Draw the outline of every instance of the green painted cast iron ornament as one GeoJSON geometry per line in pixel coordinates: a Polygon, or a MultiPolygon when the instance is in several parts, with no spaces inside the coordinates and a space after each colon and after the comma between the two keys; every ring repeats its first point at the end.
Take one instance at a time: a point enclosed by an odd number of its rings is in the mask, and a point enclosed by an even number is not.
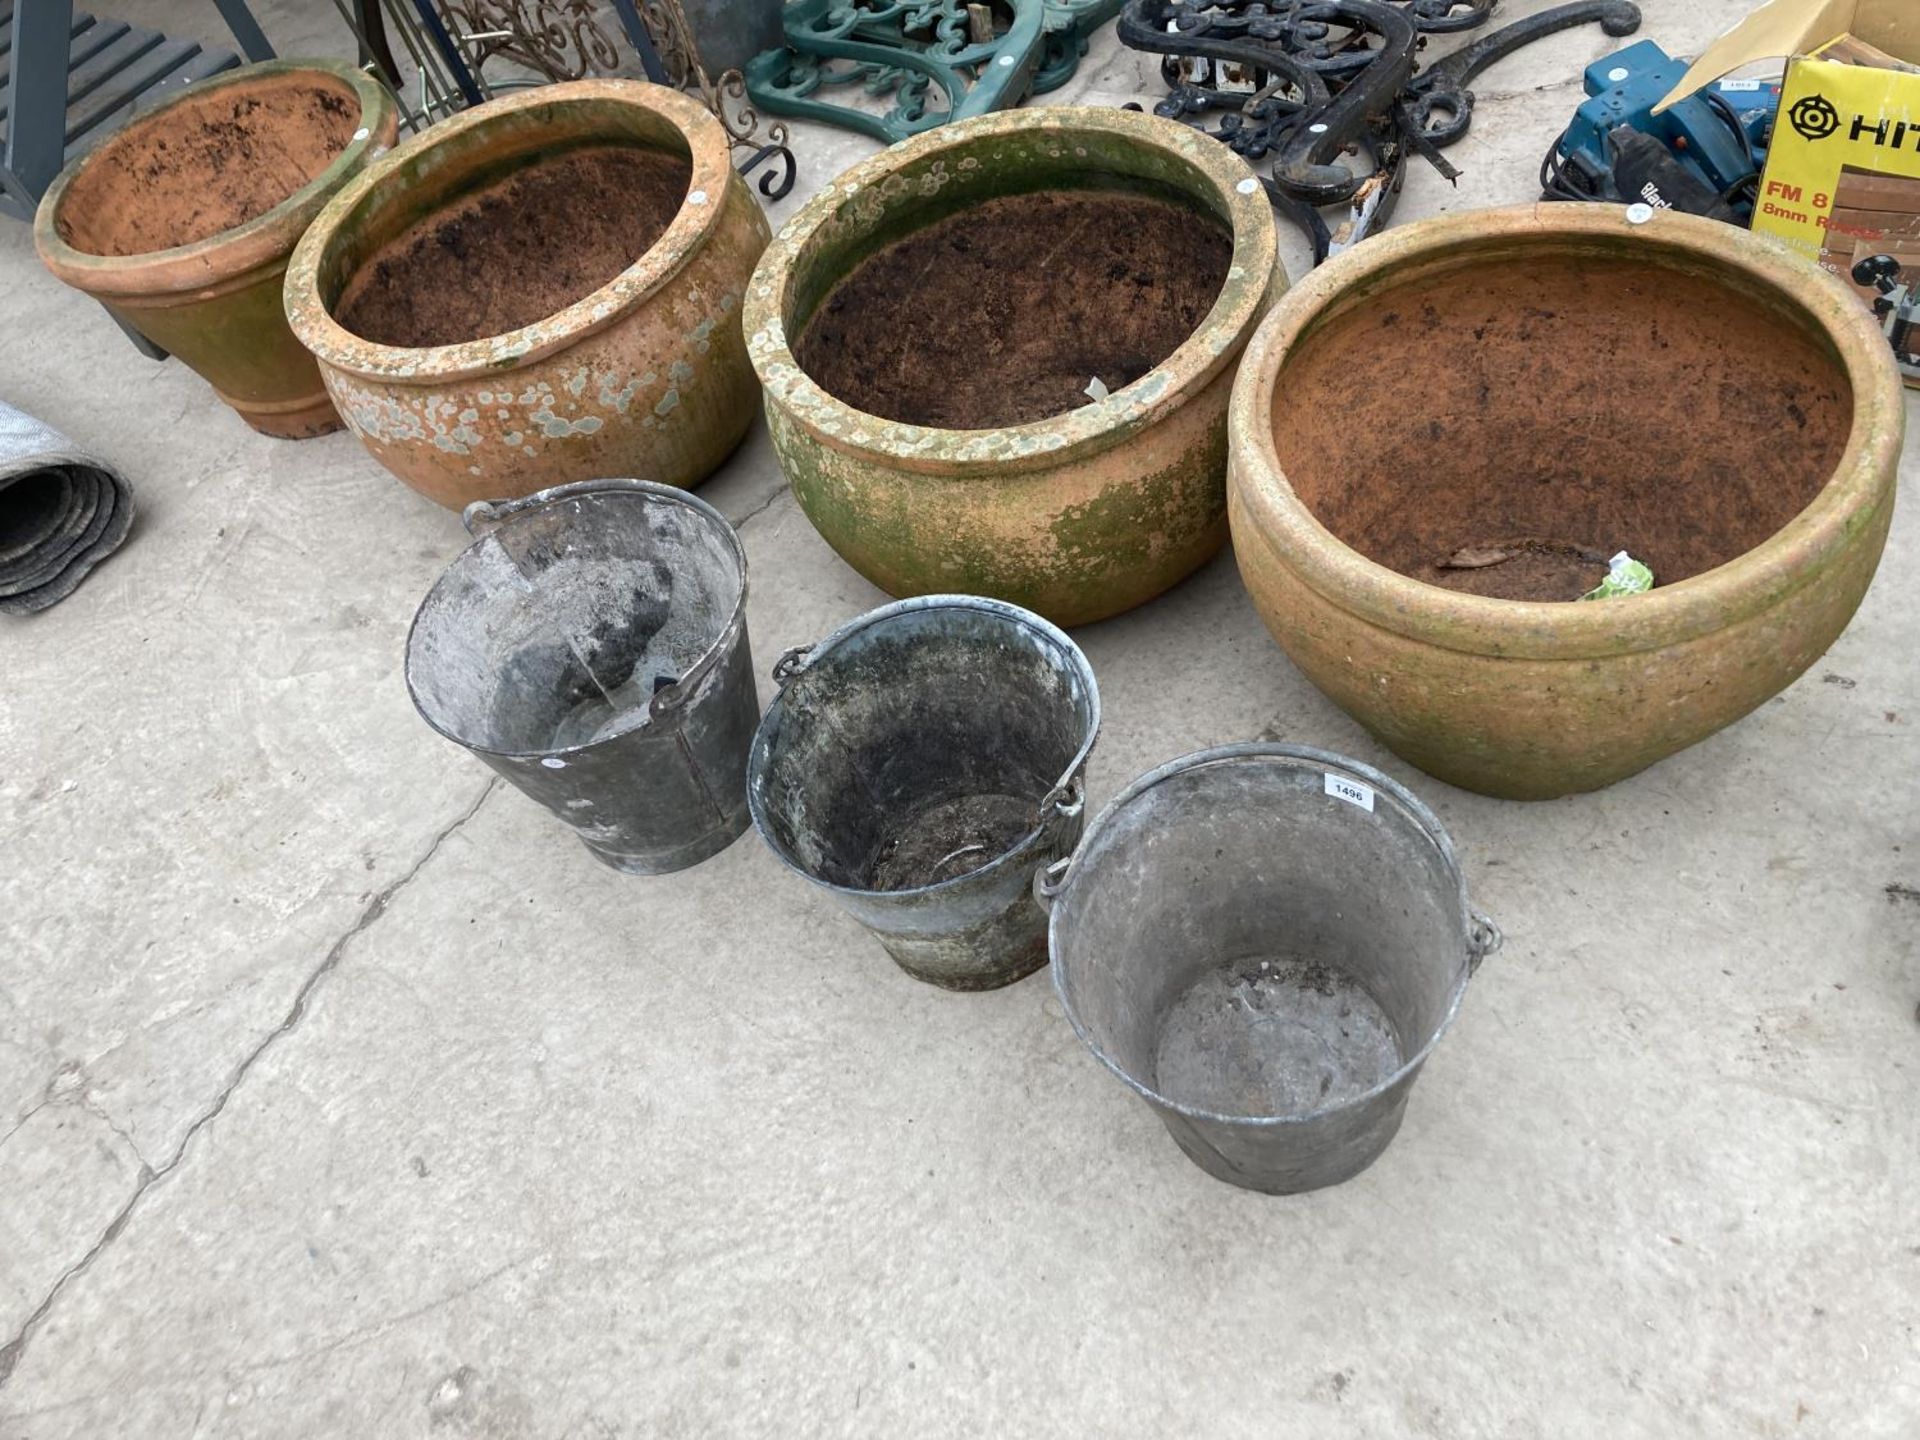
{"type": "Polygon", "coordinates": [[[1071,77],[1094,29],[1119,13],[1123,0],[1010,0],[1012,24],[986,38],[977,38],[965,0],[795,0],[785,8],[786,49],[763,52],[747,65],[747,88],[753,104],[762,110],[842,125],[891,144],[945,124],[1018,105],[1028,96],[1056,90],[1071,77]],[[857,85],[870,97],[894,97],[884,112],[829,100],[821,93],[857,85]]]}

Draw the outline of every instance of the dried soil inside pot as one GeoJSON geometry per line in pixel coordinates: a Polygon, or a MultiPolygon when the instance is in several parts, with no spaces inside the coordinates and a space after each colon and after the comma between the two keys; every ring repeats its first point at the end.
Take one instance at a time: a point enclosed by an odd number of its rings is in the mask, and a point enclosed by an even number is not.
{"type": "Polygon", "coordinates": [[[998,197],[934,221],[867,256],[829,290],[801,332],[794,354],[803,369],[830,394],[866,413],[901,422],[963,430],[993,429],[1041,420],[1093,403],[1087,387],[1095,379],[1116,392],[1165,360],[1203,322],[1223,286],[1232,256],[1232,235],[1222,223],[1186,205],[1148,194],[1116,190],[1058,190],[998,197]]]}
{"type": "Polygon", "coordinates": [[[993,793],[967,795],[924,805],[888,833],[870,867],[864,886],[874,891],[895,892],[940,883],[983,868],[1015,848],[1035,826],[1043,791],[1032,795],[993,793]]]}
{"type": "Polygon", "coordinates": [[[273,77],[254,85],[225,88],[168,109],[162,125],[134,126],[104,147],[73,182],[59,219],[59,236],[76,250],[95,255],[132,256],[193,244],[255,220],[319,177],[351,143],[360,121],[359,101],[345,84],[332,85],[308,76],[273,77]]]}
{"type": "Polygon", "coordinates": [[[486,183],[389,240],[350,279],[333,311],[341,326],[375,343],[408,348],[450,345],[507,333],[561,311],[611,281],[655,244],[673,221],[688,193],[692,164],[686,156],[630,146],[604,145],[553,153],[486,183]]]}
{"type": "Polygon", "coordinates": [[[1276,385],[1274,438],[1282,469],[1300,499],[1339,540],[1404,576],[1460,591],[1515,600],[1574,601],[1605,577],[1608,557],[1623,549],[1650,566],[1659,585],[1672,584],[1734,560],[1784,528],[1826,485],[1844,450],[1852,416],[1852,395],[1840,360],[1825,344],[1758,295],[1731,290],[1725,282],[1641,261],[1566,255],[1523,260],[1496,259],[1394,286],[1324,320],[1287,357],[1276,385]]]}

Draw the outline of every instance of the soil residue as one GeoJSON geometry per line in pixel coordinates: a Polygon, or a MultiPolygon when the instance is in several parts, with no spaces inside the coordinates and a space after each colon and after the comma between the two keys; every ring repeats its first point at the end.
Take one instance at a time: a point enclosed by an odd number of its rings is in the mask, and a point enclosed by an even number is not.
{"type": "Polygon", "coordinates": [[[1039,799],[996,793],[966,796],[925,806],[884,841],[871,867],[867,887],[875,891],[894,892],[940,883],[983,868],[1017,846],[1036,827],[1039,799]]]}
{"type": "Polygon", "coordinates": [[[337,89],[302,77],[287,77],[243,89],[218,91],[168,110],[163,126],[131,128],[121,139],[109,142],[68,191],[59,228],[63,240],[88,254],[130,256],[192,244],[255,220],[319,177],[349,145],[360,120],[357,98],[342,84],[337,89]]]}
{"type": "Polygon", "coordinates": [[[1097,378],[1111,393],[1142,377],[1187,340],[1215,303],[1231,261],[1232,236],[1220,222],[1173,201],[1134,192],[1071,190],[998,197],[936,221],[869,256],[829,291],[794,347],[801,367],[829,393],[864,412],[897,421],[964,431],[1036,422],[1090,404],[1089,382],[1097,378]]]}
{"type": "MultiPolygon", "coordinates": [[[[1337,537],[1378,563],[1426,583],[1500,599],[1574,601],[1606,578],[1607,558],[1623,549],[1651,568],[1658,588],[1735,560],[1773,536],[1812,502],[1834,474],[1851,424],[1852,398],[1844,370],[1820,341],[1759,294],[1737,293],[1711,278],[1645,264],[1580,255],[1472,266],[1389,290],[1308,336],[1282,368],[1273,435],[1283,470],[1298,496],[1337,537]]],[[[1593,602],[1628,607],[1628,597],[1593,602]]]]}
{"type": "Polygon", "coordinates": [[[450,345],[504,334],[557,313],[613,280],[658,241],[679,211],[689,189],[692,163],[684,156],[629,146],[595,146],[554,154],[478,190],[387,241],[353,277],[334,307],[335,319],[352,333],[380,344],[410,348],[450,345]]]}

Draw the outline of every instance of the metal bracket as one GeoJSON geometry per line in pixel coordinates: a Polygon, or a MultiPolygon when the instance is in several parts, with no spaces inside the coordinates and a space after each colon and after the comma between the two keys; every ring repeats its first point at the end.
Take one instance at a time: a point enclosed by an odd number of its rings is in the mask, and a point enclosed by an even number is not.
{"type": "Polygon", "coordinates": [[[1008,107],[1064,84],[1074,71],[1091,32],[1119,11],[1123,0],[1003,0],[1011,19],[1004,30],[982,40],[965,0],[890,0],[869,4],[854,0],[790,0],[784,13],[786,48],[757,55],[746,67],[746,87],[753,104],[768,111],[828,122],[893,143],[944,124],[1008,107]],[[858,84],[869,97],[893,96],[893,104],[883,112],[816,98],[820,93],[858,84]]]}
{"type": "Polygon", "coordinates": [[[1484,960],[1501,949],[1504,943],[1504,935],[1500,928],[1491,918],[1476,910],[1470,910],[1469,952],[1468,961],[1470,974],[1476,972],[1484,960]]]}
{"type": "Polygon", "coordinates": [[[772,667],[771,675],[777,684],[783,687],[806,670],[811,663],[813,646],[804,645],[788,648],[772,667]]]}
{"type": "Polygon", "coordinates": [[[1417,72],[1415,59],[1428,34],[1461,32],[1485,24],[1497,0],[1298,0],[1284,8],[1258,0],[1130,0],[1117,30],[1128,47],[1159,54],[1171,91],[1154,112],[1197,126],[1253,163],[1273,157],[1263,184],[1278,214],[1302,228],[1313,245],[1316,264],[1385,225],[1402,186],[1408,151],[1418,153],[1450,181],[1460,174],[1438,152],[1466,135],[1474,97],[1467,86],[1482,70],[1538,38],[1596,20],[1610,36],[1629,34],[1641,23],[1638,7],[1626,0],[1581,0],[1519,20],[1417,72]],[[1350,212],[1336,234],[1319,211],[1343,204],[1350,212]],[[1359,174],[1339,162],[1353,154],[1363,154],[1373,167],[1359,174]]]}
{"type": "Polygon", "coordinates": [[[1045,912],[1051,913],[1053,902],[1065,888],[1068,881],[1074,857],[1069,855],[1037,869],[1034,873],[1032,884],[1032,893],[1035,900],[1045,912]]]}

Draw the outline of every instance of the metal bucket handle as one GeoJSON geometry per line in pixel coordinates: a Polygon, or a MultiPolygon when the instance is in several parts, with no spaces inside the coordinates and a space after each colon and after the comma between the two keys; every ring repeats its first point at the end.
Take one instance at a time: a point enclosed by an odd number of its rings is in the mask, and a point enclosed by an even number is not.
{"type": "MultiPolygon", "coordinates": [[[[1049,849],[1057,847],[1060,839],[1085,812],[1085,789],[1084,772],[1091,752],[1082,751],[1068,772],[1042,799],[1037,808],[1035,825],[1049,849]]],[[[810,667],[817,645],[803,645],[789,648],[777,660],[771,670],[772,678],[783,688],[810,667]]]]}
{"type": "Polygon", "coordinates": [[[1497,923],[1484,913],[1475,908],[1469,907],[1470,920],[1468,962],[1469,974],[1476,973],[1483,960],[1500,950],[1504,943],[1504,935],[1497,923]]]}
{"type": "Polygon", "coordinates": [[[1056,848],[1061,839],[1085,812],[1084,758],[1041,801],[1038,807],[1036,825],[1049,849],[1056,848]]]}
{"type": "Polygon", "coordinates": [[[1032,888],[1033,897],[1044,911],[1051,913],[1053,900],[1064,890],[1075,855],[1069,854],[1054,861],[1050,864],[1036,869],[1033,877],[1032,888]]]}
{"type": "Polygon", "coordinates": [[[691,499],[674,488],[636,479],[617,479],[609,478],[574,482],[537,491],[523,497],[505,500],[480,500],[469,503],[461,513],[462,522],[470,535],[479,539],[516,514],[563,500],[593,494],[615,492],[633,492],[658,495],[669,493],[691,499]]]}
{"type": "MultiPolygon", "coordinates": [[[[1042,799],[1037,808],[1035,827],[1047,852],[1053,852],[1085,812],[1085,770],[1091,755],[1090,740],[1076,756],[1069,770],[1042,799]]],[[[817,652],[830,646],[844,634],[847,626],[818,642],[791,647],[782,653],[771,669],[771,677],[782,689],[809,669],[817,652]]],[[[1052,865],[1036,870],[1034,884],[1037,899],[1042,876],[1070,862],[1070,853],[1052,865]]],[[[1042,902],[1044,909],[1053,892],[1049,892],[1042,902]]],[[[935,596],[931,600],[945,600],[955,597],[935,596]]]]}
{"type": "MultiPolygon", "coordinates": [[[[1438,821],[1417,797],[1381,772],[1347,757],[1302,746],[1257,743],[1244,746],[1223,747],[1215,754],[1262,753],[1350,769],[1407,805],[1440,846],[1449,860],[1458,868],[1451,845],[1438,821]]],[[[1475,974],[1483,961],[1503,948],[1505,934],[1492,918],[1468,903],[1468,974],[1475,974]]],[[[1032,883],[1032,896],[1042,909],[1051,915],[1053,902],[1066,888],[1079,853],[1078,845],[1073,852],[1035,870],[1032,883]]],[[[1146,788],[1165,779],[1193,757],[1187,755],[1138,780],[1110,804],[1102,818],[1146,788]]],[[[1464,875],[1459,887],[1463,903],[1466,897],[1464,875]]]]}
{"type": "Polygon", "coordinates": [[[816,646],[802,645],[788,648],[777,660],[771,670],[771,677],[782,688],[803,673],[811,664],[816,646]]]}
{"type": "MultiPolygon", "coordinates": [[[[740,570],[741,590],[728,631],[743,621],[747,588],[747,567],[745,553],[733,524],[713,506],[679,487],[632,478],[604,478],[574,482],[543,489],[517,499],[472,501],[461,512],[462,524],[476,540],[483,539],[508,519],[523,512],[565,500],[606,493],[637,493],[684,504],[721,523],[731,538],[740,570]]],[[[725,647],[726,631],[694,667],[651,697],[648,707],[649,718],[654,721],[688,705],[698,688],[694,682],[714,666],[725,647]]]]}

